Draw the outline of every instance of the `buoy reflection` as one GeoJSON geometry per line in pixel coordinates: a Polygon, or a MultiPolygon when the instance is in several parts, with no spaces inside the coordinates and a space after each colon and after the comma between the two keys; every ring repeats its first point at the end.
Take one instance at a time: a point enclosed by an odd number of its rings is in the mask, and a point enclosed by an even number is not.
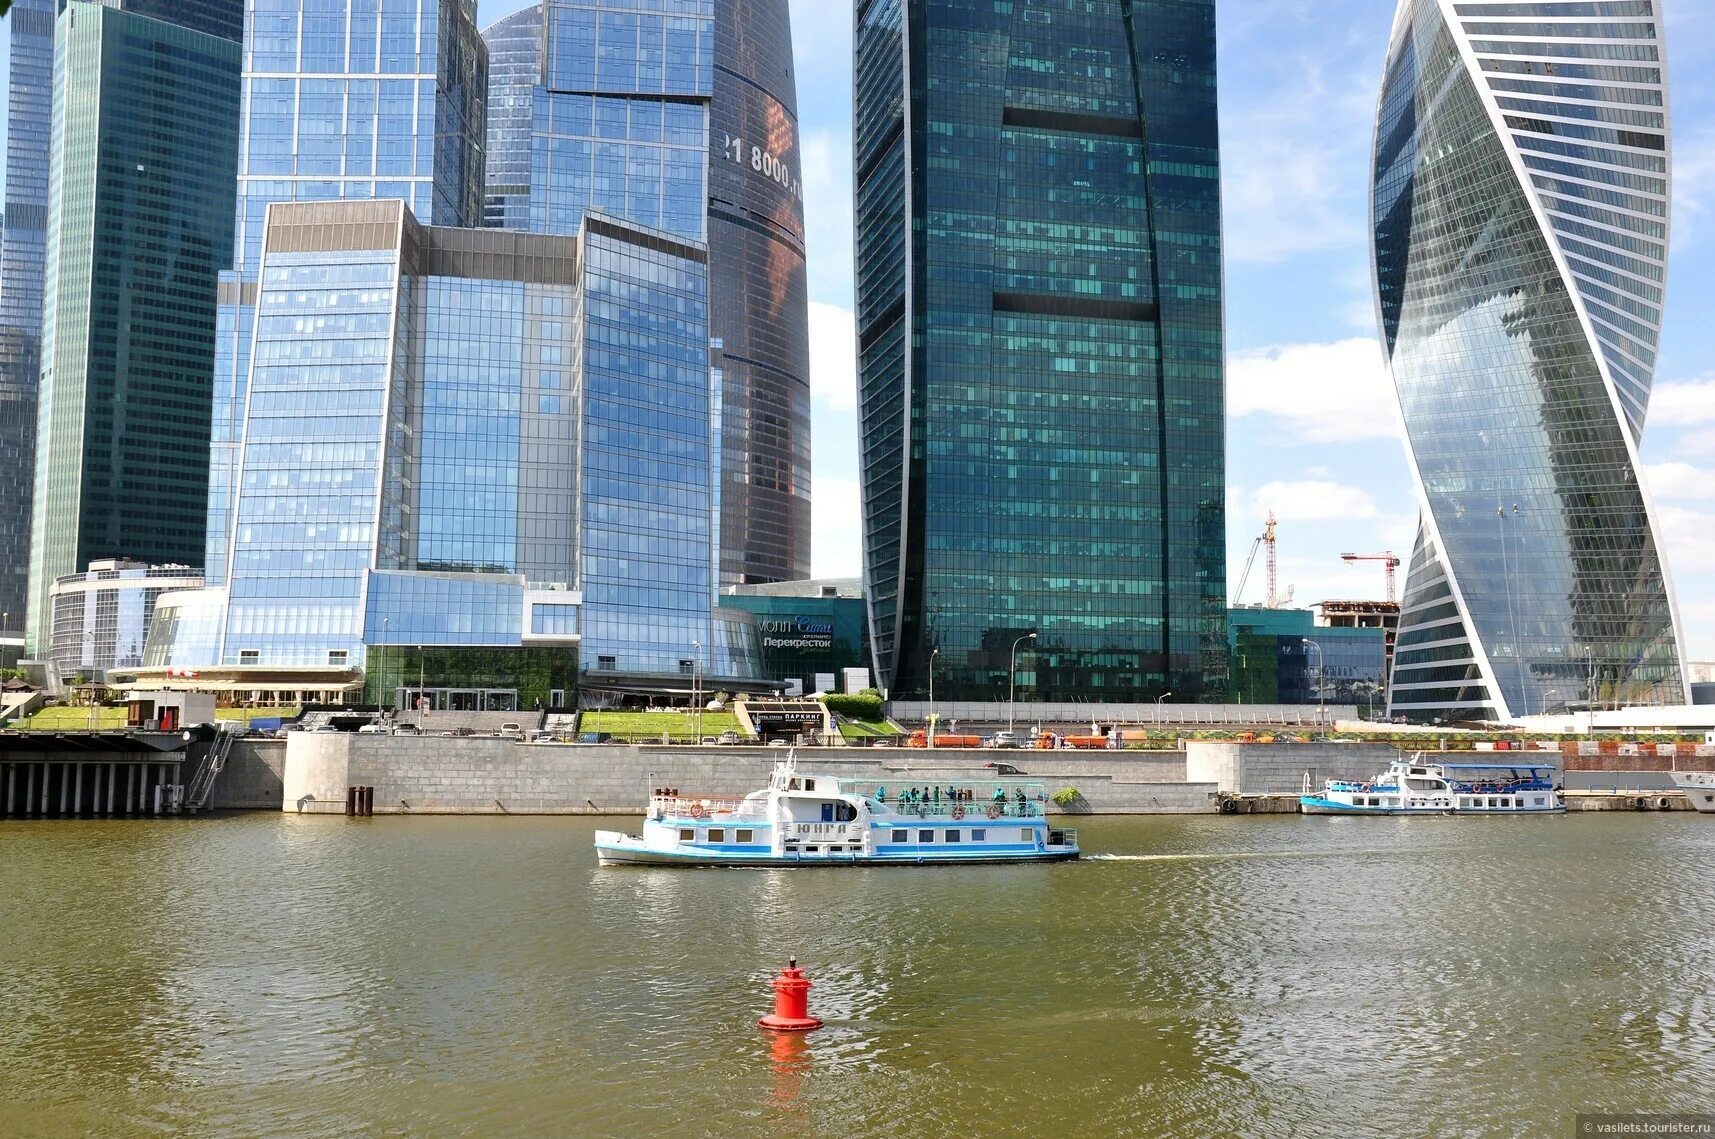
{"type": "Polygon", "coordinates": [[[772,1095],[772,1106],[784,1109],[795,1108],[801,1092],[803,1079],[810,1069],[813,1057],[805,1034],[796,1032],[771,1032],[766,1035],[770,1040],[774,1077],[772,1095]]]}

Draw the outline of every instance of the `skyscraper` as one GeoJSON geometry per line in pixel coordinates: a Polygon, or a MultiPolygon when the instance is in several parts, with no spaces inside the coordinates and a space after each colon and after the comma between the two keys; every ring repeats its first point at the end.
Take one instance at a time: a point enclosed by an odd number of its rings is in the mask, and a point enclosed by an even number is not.
{"type": "Polygon", "coordinates": [[[1225,693],[1224,422],[1219,174],[1214,0],[1105,0],[1077,5],[1031,0],[987,7],[945,0],[859,0],[856,10],[855,128],[857,300],[865,574],[879,679],[897,697],[936,693],[946,698],[1075,700],[1204,699],[1225,693]]]}
{"type": "Polygon", "coordinates": [[[661,229],[708,246],[711,336],[719,343],[722,474],[719,491],[720,578],[728,584],[805,577],[809,571],[810,438],[806,272],[788,0],[639,0],[621,9],[591,0],[546,0],[485,30],[492,57],[505,62],[491,74],[489,224],[524,226],[541,233],[575,234],[587,209],[661,229]]]}
{"type": "Polygon", "coordinates": [[[167,3],[162,0],[128,0],[123,6],[71,0],[57,16],[40,388],[32,525],[28,638],[34,651],[45,649],[51,617],[48,593],[55,579],[82,570],[93,557],[130,556],[150,562],[201,563],[206,495],[214,302],[217,273],[230,262],[238,119],[242,0],[167,3]]]}
{"type": "Polygon", "coordinates": [[[1688,702],[1688,691],[1671,589],[1636,452],[1656,366],[1669,224],[1670,128],[1657,0],[1618,4],[1536,4],[1403,0],[1396,15],[1376,128],[1372,214],[1378,310],[1420,495],[1421,523],[1406,585],[1390,693],[1391,711],[1417,718],[1494,720],[1575,707],[1688,702]]]}
{"type": "Polygon", "coordinates": [[[25,619],[40,352],[48,181],[48,149],[52,109],[52,70],[54,43],[54,0],[15,0],[8,16],[10,41],[4,237],[0,244],[0,472],[0,579],[0,632],[24,627],[25,619]]]}
{"type": "Polygon", "coordinates": [[[261,238],[267,206],[275,201],[403,199],[425,224],[474,227],[482,219],[484,111],[487,87],[487,52],[475,25],[476,0],[283,0],[264,4],[251,0],[243,77],[244,123],[238,178],[238,199],[232,271],[221,277],[206,537],[208,583],[221,584],[230,541],[229,519],[236,506],[233,473],[241,440],[261,238]]]}

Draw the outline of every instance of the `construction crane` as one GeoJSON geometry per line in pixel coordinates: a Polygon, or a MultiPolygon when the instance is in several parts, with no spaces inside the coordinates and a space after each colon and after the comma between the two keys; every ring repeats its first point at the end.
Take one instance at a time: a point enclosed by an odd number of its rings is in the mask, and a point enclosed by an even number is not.
{"type": "Polygon", "coordinates": [[[1391,550],[1379,553],[1367,554],[1343,553],[1340,558],[1345,562],[1352,563],[1363,561],[1381,561],[1385,563],[1386,586],[1386,600],[1390,603],[1396,602],[1396,569],[1403,563],[1391,550]]]}
{"type": "MultiPolygon", "coordinates": [[[[1233,606],[1238,607],[1242,601],[1243,594],[1259,548],[1266,546],[1266,607],[1274,608],[1283,603],[1277,593],[1276,519],[1272,512],[1268,514],[1264,532],[1255,539],[1234,596],[1233,606]]],[[[1294,591],[1289,590],[1285,601],[1290,601],[1294,591]]]]}

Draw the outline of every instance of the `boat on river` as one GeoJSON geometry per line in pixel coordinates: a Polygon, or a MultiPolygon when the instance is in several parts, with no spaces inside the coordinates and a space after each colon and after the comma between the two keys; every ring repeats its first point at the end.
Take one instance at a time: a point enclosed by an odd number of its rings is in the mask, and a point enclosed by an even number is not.
{"type": "Polygon", "coordinates": [[[878,783],[798,770],[794,758],[777,764],[767,787],[737,797],[687,795],[674,788],[652,789],[640,836],[598,830],[595,845],[600,865],[749,866],[769,867],[1020,863],[1074,860],[1080,853],[1075,829],[1049,825],[1044,784],[1027,779],[1000,777],[980,781],[906,776],[903,785],[878,783]]]}
{"type": "Polygon", "coordinates": [[[1308,773],[1300,803],[1303,814],[1355,814],[1370,815],[1563,813],[1566,809],[1564,797],[1555,781],[1554,765],[1494,763],[1442,764],[1425,763],[1420,756],[1395,761],[1388,770],[1365,782],[1326,780],[1320,792],[1312,792],[1308,773]]]}
{"type": "Polygon", "coordinates": [[[1702,813],[1715,813],[1715,773],[1707,772],[1672,772],[1671,777],[1676,787],[1681,791],[1694,809],[1702,813]]]}

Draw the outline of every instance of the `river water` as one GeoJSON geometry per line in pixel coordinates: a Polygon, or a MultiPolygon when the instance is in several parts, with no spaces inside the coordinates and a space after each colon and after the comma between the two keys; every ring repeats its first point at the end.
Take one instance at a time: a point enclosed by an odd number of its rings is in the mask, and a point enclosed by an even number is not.
{"type": "Polygon", "coordinates": [[[371,819],[253,815],[144,822],[0,823],[0,1134],[31,1136],[881,1136],[1572,1135],[1575,1112],[1715,1112],[1715,819],[1679,814],[1510,819],[1151,818],[1083,820],[1084,862],[1054,866],[743,871],[597,868],[589,845],[598,821],[566,819],[371,819]],[[794,954],[817,982],[811,1005],[829,1024],[803,1041],[768,1039],[753,1023],[771,1004],[766,980],[794,954]]]}

